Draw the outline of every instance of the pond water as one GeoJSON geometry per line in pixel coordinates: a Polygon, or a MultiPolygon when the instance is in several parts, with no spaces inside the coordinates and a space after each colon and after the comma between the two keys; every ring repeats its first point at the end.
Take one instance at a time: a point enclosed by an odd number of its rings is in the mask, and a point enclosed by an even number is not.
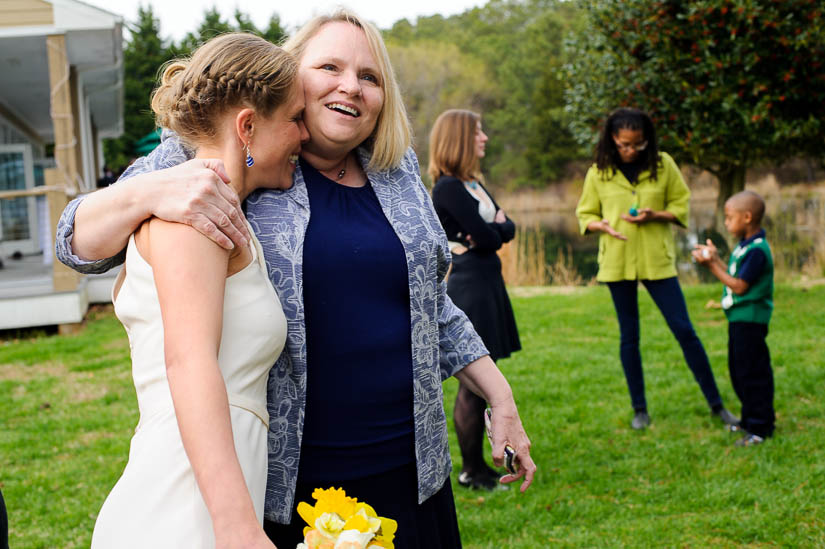
{"type": "MultiPolygon", "coordinates": [[[[777,272],[784,275],[800,272],[819,278],[825,274],[825,188],[795,189],[766,195],[767,212],[763,224],[773,251],[777,272]]],[[[597,257],[598,235],[580,236],[574,210],[550,211],[511,210],[507,213],[518,225],[517,239],[528,238],[537,245],[543,244],[544,261],[549,274],[547,282],[553,283],[553,266],[558,264],[560,254],[568,270],[574,269],[584,283],[594,278],[598,270],[597,257]]],[[[674,226],[673,231],[677,247],[677,266],[681,277],[688,281],[715,281],[706,270],[693,262],[689,252],[696,243],[710,237],[727,256],[727,244],[723,236],[708,229],[713,224],[715,199],[695,199],[691,201],[689,227],[684,229],[674,226]]]]}

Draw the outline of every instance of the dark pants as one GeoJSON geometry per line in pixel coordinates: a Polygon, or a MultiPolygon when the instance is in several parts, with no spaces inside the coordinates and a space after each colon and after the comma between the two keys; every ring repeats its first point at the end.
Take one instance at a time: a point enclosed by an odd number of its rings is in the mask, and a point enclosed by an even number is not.
{"type": "MultiPolygon", "coordinates": [[[[721,405],[722,401],[705,351],[691,324],[682,292],[676,277],[658,280],[641,280],[667,322],[668,326],[680,345],[686,361],[711,408],[721,405]]],[[[637,410],[646,410],[646,403],[641,355],[639,346],[640,334],[638,304],[638,281],[620,281],[607,283],[610,290],[620,326],[620,356],[630,394],[632,407],[637,410]]]]}
{"type": "Polygon", "coordinates": [[[733,387],[742,404],[741,425],[748,432],[763,437],[768,437],[772,435],[775,423],[775,415],[773,406],[774,394],[774,382],[769,350],[766,341],[768,330],[768,324],[745,322],[730,322],[729,327],[728,352],[729,370],[733,387]]]}
{"type": "MultiPolygon", "coordinates": [[[[343,488],[348,496],[370,504],[380,516],[392,519],[398,523],[394,544],[397,549],[459,549],[461,544],[452,489],[449,477],[438,492],[419,505],[416,467],[414,463],[398,469],[364,478],[333,483],[335,488],[343,488]]],[[[264,529],[268,536],[278,548],[292,549],[303,540],[303,528],[307,525],[294,510],[301,501],[313,505],[317,502],[310,496],[315,488],[331,487],[298,483],[296,490],[296,499],[293,505],[292,523],[284,525],[264,520],[264,529]]]]}

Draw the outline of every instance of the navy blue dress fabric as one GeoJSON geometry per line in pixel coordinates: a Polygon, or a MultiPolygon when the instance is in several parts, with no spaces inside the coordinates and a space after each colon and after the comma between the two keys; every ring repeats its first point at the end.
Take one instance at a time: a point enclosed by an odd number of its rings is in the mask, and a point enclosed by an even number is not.
{"type": "Polygon", "coordinates": [[[378,474],[415,462],[413,410],[413,370],[411,348],[411,326],[408,277],[404,248],[387,219],[370,184],[356,188],[344,186],[328,179],[302,160],[301,167],[305,178],[311,212],[303,249],[303,293],[305,309],[307,348],[307,402],[298,478],[298,482],[320,485],[378,474]],[[322,418],[340,418],[333,425],[322,418]]]}

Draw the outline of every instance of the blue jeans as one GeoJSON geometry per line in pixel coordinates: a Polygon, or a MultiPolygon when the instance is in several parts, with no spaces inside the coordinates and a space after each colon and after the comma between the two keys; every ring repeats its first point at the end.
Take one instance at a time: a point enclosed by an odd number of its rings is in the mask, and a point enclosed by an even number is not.
{"type": "MultiPolygon", "coordinates": [[[[711,408],[721,405],[722,401],[705,351],[690,321],[682,292],[676,277],[658,280],[641,280],[667,322],[668,326],[680,345],[686,361],[711,408]]],[[[632,407],[636,410],[647,410],[641,356],[639,346],[640,336],[639,317],[637,296],[638,292],[638,282],[634,281],[607,282],[610,290],[620,326],[620,356],[630,394],[632,407]]]]}

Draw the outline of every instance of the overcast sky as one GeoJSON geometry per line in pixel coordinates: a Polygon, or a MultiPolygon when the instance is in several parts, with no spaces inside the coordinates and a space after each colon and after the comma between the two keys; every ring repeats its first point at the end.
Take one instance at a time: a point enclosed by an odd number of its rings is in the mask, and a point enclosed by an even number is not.
{"type": "Polygon", "coordinates": [[[83,0],[87,3],[120,15],[127,21],[135,21],[139,4],[151,4],[155,15],[159,18],[162,37],[179,40],[188,32],[193,31],[203,19],[204,10],[216,6],[225,19],[231,19],[236,7],[250,16],[254,24],[260,28],[265,28],[271,15],[276,12],[280,17],[282,26],[290,30],[302,24],[314,15],[327,12],[340,5],[344,5],[382,28],[388,28],[396,21],[402,18],[414,20],[417,16],[439,14],[447,16],[462,12],[473,7],[485,4],[484,0],[352,0],[345,1],[310,0],[101,0],[83,0]]]}

